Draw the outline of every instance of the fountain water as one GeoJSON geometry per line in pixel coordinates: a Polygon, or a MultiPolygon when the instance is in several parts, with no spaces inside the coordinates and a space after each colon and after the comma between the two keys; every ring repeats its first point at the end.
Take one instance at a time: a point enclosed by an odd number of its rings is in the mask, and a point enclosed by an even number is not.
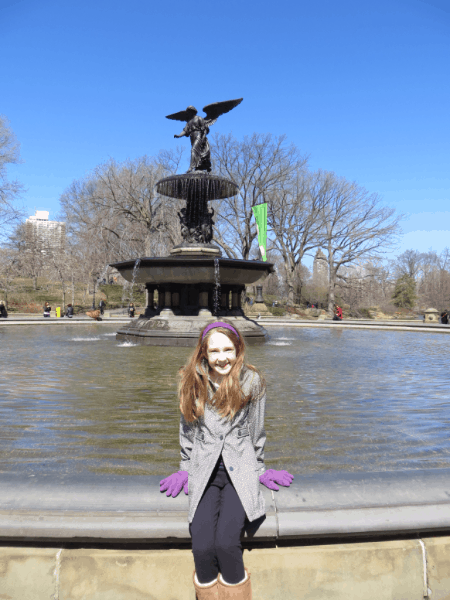
{"type": "Polygon", "coordinates": [[[135,263],[132,274],[131,287],[129,300],[129,304],[133,302],[133,297],[134,287],[136,279],[137,274],[141,260],[141,258],[137,258],[135,262],[135,263]]]}
{"type": "Polygon", "coordinates": [[[216,257],[214,260],[215,283],[214,294],[214,316],[218,316],[220,308],[220,297],[221,299],[220,291],[221,287],[220,282],[220,274],[219,259],[216,257]]]}
{"type": "Polygon", "coordinates": [[[123,286],[122,296],[121,301],[121,307],[123,308],[127,294],[127,290],[129,290],[128,301],[129,303],[133,302],[133,296],[134,288],[136,277],[139,267],[141,260],[141,258],[137,258],[134,264],[132,273],[131,280],[126,280],[123,286]]]}

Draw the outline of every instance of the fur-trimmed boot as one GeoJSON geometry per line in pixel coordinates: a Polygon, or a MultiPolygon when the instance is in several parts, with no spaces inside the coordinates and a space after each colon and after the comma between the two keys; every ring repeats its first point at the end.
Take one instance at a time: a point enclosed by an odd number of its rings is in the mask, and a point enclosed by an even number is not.
{"type": "Polygon", "coordinates": [[[252,600],[252,592],[251,585],[250,574],[245,568],[246,578],[237,584],[229,584],[223,579],[221,574],[218,575],[219,600],[252,600]]]}
{"type": "Polygon", "coordinates": [[[218,581],[217,579],[209,583],[204,584],[200,584],[196,576],[196,573],[194,569],[193,579],[197,600],[219,600],[218,581]]]}

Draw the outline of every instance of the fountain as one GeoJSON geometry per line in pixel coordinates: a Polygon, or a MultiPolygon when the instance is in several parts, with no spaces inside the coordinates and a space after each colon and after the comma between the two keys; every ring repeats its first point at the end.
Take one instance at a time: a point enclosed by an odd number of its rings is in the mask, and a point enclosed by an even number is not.
{"type": "Polygon", "coordinates": [[[249,344],[265,342],[265,331],[253,320],[246,318],[241,307],[241,295],[245,287],[265,277],[274,270],[271,263],[260,261],[223,258],[220,248],[213,243],[214,210],[208,206],[208,201],[219,200],[237,195],[238,187],[234,182],[211,173],[210,153],[207,135],[209,128],[219,117],[239,104],[242,99],[211,104],[205,107],[206,118],[199,117],[195,108],[191,107],[166,118],[188,122],[183,132],[175,137],[189,136],[191,140],[191,161],[188,173],[167,177],[156,183],[158,193],[173,198],[185,200],[187,205],[178,213],[183,241],[172,249],[168,257],[141,258],[138,272],[134,268],[137,261],[131,260],[112,264],[128,282],[145,283],[147,303],[144,315],[117,331],[117,338],[130,340],[147,345],[194,346],[201,330],[212,317],[225,317],[236,323],[249,344]]]}

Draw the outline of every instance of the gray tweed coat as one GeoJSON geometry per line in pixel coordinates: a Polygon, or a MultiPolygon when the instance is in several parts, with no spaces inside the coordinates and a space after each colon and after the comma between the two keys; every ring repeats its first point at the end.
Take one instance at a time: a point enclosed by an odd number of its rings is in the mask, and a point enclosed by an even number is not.
{"type": "MultiPolygon", "coordinates": [[[[265,514],[265,503],[260,487],[259,476],[265,471],[264,450],[266,439],[264,421],[266,394],[261,388],[260,377],[257,373],[243,366],[241,373],[241,386],[245,395],[252,394],[252,399],[241,409],[237,412],[231,421],[222,416],[210,405],[206,403],[204,416],[192,423],[187,423],[181,413],[180,422],[180,437],[181,455],[180,470],[188,471],[189,503],[188,522],[192,522],[196,510],[217,461],[221,453],[225,467],[241,501],[250,522],[265,514]]],[[[207,360],[200,371],[204,376],[208,376],[207,360]]],[[[213,393],[209,386],[209,398],[212,399],[213,393]]]]}

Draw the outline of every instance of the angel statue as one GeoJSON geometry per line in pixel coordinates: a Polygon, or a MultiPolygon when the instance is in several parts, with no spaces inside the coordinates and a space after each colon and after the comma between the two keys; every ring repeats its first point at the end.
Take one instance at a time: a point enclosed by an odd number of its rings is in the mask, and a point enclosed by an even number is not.
{"type": "Polygon", "coordinates": [[[192,106],[188,106],[186,110],[169,115],[166,118],[174,120],[186,121],[187,123],[180,135],[174,135],[174,138],[186,137],[190,136],[191,144],[191,159],[188,173],[196,171],[211,171],[210,148],[207,137],[206,137],[209,132],[209,127],[213,125],[221,115],[227,113],[241,103],[243,99],[237,99],[213,103],[204,107],[203,110],[206,114],[205,118],[198,116],[196,108],[192,106]]]}

